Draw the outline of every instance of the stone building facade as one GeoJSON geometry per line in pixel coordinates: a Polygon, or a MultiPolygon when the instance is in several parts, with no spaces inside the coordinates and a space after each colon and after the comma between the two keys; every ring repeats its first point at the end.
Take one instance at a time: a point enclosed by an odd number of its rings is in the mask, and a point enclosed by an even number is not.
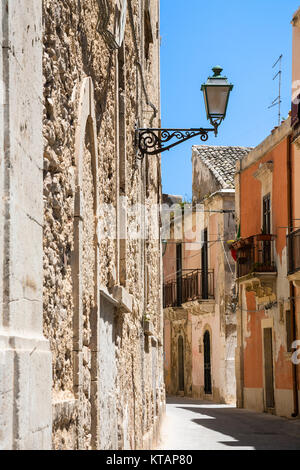
{"type": "Polygon", "coordinates": [[[225,403],[235,403],[236,397],[235,369],[236,327],[235,302],[235,263],[230,253],[227,241],[234,238],[236,230],[234,176],[236,161],[250,151],[246,148],[235,147],[195,146],[192,153],[193,171],[193,203],[189,210],[187,204],[181,204],[184,209],[182,216],[176,210],[175,199],[165,198],[174,214],[173,229],[163,257],[164,273],[165,374],[166,390],[170,395],[178,394],[225,403]]]}
{"type": "Polygon", "coordinates": [[[25,6],[17,0],[2,2],[1,16],[7,28],[1,32],[6,49],[2,48],[1,75],[5,88],[1,90],[5,103],[0,112],[6,134],[0,136],[6,157],[1,164],[4,197],[2,203],[3,230],[1,236],[4,271],[1,276],[4,309],[1,318],[1,343],[0,409],[5,410],[0,419],[0,448],[109,449],[143,449],[154,445],[165,403],[163,381],[161,255],[159,206],[161,195],[160,156],[140,159],[135,146],[135,127],[160,126],[159,37],[159,1],[139,0],[27,1],[25,6]],[[16,93],[16,80],[24,85],[16,93]]]}

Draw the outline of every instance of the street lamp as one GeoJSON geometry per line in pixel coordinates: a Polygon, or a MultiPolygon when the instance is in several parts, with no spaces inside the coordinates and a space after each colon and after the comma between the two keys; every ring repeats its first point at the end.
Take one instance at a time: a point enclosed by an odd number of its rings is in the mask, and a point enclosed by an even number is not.
{"type": "Polygon", "coordinates": [[[218,66],[213,68],[214,75],[208,78],[207,82],[201,86],[201,90],[203,91],[207,117],[214,128],[168,129],[152,128],[140,129],[136,129],[136,144],[140,154],[139,158],[143,159],[145,155],[156,155],[168,150],[196,136],[200,136],[201,141],[206,142],[208,139],[208,132],[214,132],[216,137],[218,133],[218,127],[225,118],[230,94],[234,86],[229,83],[226,77],[221,76],[223,69],[218,66]],[[177,139],[174,143],[170,143],[173,139],[177,139]]]}
{"type": "Polygon", "coordinates": [[[201,90],[203,91],[206,110],[207,118],[215,128],[216,136],[217,134],[217,129],[221,122],[225,119],[227,110],[230,92],[232,91],[233,85],[229,83],[226,77],[221,76],[223,69],[219,66],[217,66],[212,69],[214,73],[213,77],[209,77],[206,83],[202,85],[201,90]]]}

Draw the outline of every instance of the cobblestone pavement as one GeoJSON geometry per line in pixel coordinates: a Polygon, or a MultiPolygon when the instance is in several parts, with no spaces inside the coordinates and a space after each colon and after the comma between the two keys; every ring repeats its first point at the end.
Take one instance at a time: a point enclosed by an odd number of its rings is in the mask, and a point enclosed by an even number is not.
{"type": "Polygon", "coordinates": [[[161,441],[158,449],[163,450],[300,450],[300,419],[295,420],[282,418],[267,414],[261,414],[236,408],[232,406],[215,404],[211,402],[202,402],[184,398],[176,397],[167,399],[167,407],[166,416],[162,428],[161,441]]]}

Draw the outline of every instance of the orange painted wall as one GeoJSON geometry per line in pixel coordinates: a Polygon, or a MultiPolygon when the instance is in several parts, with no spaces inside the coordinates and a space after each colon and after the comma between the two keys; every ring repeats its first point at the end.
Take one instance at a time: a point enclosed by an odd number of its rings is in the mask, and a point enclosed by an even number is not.
{"type": "Polygon", "coordinates": [[[292,389],[292,379],[293,381],[292,372],[292,365],[291,361],[287,357],[285,348],[282,346],[280,350],[276,364],[276,368],[277,372],[275,376],[275,387],[279,389],[292,389]]]}
{"type": "MultiPolygon", "coordinates": [[[[295,229],[300,228],[300,186],[299,182],[300,168],[300,150],[293,143],[291,147],[292,155],[292,165],[293,179],[292,184],[293,206],[293,228],[295,229]]],[[[299,83],[300,77],[300,28],[293,26],[293,48],[292,87],[293,85],[292,94],[292,98],[300,93],[300,87],[299,83]]],[[[297,300],[296,301],[297,325],[297,337],[300,341],[300,287],[296,291],[297,300]]],[[[298,366],[298,385],[300,391],[300,366],[298,366]]]]}
{"type": "Polygon", "coordinates": [[[255,292],[247,292],[246,295],[247,312],[242,312],[248,317],[248,328],[251,332],[251,336],[246,339],[246,346],[244,354],[244,384],[246,388],[263,388],[263,364],[261,319],[265,317],[264,312],[255,312],[256,308],[255,292]]]}
{"type": "Polygon", "coordinates": [[[253,235],[261,233],[262,223],[262,206],[261,183],[253,177],[260,164],[264,162],[273,161],[274,166],[273,179],[272,221],[273,234],[277,236],[276,244],[277,252],[281,257],[283,248],[286,246],[286,229],[280,227],[287,227],[288,223],[288,214],[287,209],[288,205],[287,184],[287,173],[288,139],[284,140],[257,162],[242,172],[241,177],[241,235],[243,239],[253,235]]]}
{"type": "MultiPolygon", "coordinates": [[[[245,238],[260,233],[262,225],[262,200],[261,183],[253,177],[261,162],[273,161],[272,211],[272,232],[276,237],[276,250],[281,263],[283,251],[286,246],[286,236],[288,224],[288,174],[287,170],[288,148],[288,139],[286,138],[267,154],[257,162],[242,172],[241,177],[241,237],[245,238]]],[[[246,345],[244,353],[244,375],[246,388],[263,388],[263,354],[261,320],[267,318],[264,312],[254,312],[256,308],[255,293],[246,293],[247,309],[251,312],[243,312],[248,318],[247,334],[251,336],[246,338],[246,345]]],[[[286,356],[286,348],[282,345],[276,359],[275,368],[275,386],[280,389],[292,389],[292,367],[286,356]]]]}

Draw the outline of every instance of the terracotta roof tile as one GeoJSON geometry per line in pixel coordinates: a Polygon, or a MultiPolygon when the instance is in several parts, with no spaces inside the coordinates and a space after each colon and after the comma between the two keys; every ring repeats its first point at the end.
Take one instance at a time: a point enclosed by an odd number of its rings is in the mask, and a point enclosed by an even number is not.
{"type": "Polygon", "coordinates": [[[223,189],[234,189],[234,177],[236,169],[236,162],[246,156],[252,149],[248,147],[215,146],[214,146],[193,146],[193,155],[198,155],[202,161],[213,174],[220,184],[223,189]]]}

